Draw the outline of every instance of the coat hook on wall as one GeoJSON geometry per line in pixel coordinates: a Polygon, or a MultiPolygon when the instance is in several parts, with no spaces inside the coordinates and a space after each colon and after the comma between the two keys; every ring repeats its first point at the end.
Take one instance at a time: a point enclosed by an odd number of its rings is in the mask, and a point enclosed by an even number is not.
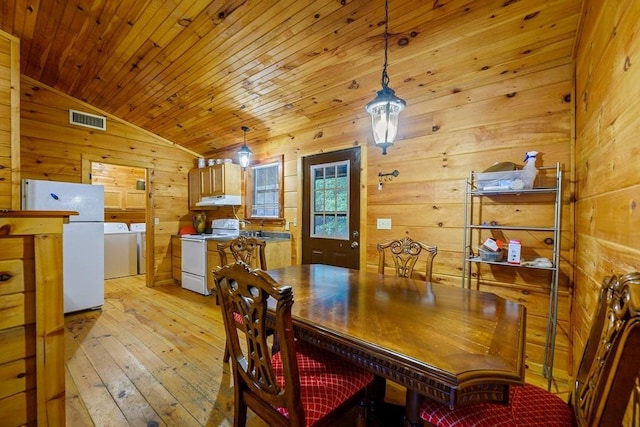
{"type": "Polygon", "coordinates": [[[378,186],[378,190],[382,190],[383,186],[383,179],[386,183],[386,181],[390,181],[394,178],[392,177],[396,177],[400,174],[398,170],[394,170],[394,171],[389,173],[385,173],[379,172],[378,174],[379,182],[378,186]]]}

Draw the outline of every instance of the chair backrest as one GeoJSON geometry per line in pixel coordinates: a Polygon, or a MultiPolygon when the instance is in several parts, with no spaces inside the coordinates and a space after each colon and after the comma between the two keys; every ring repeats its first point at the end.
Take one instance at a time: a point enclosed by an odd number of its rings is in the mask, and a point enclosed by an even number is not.
{"type": "Polygon", "coordinates": [[[432,272],[433,260],[437,253],[437,247],[427,245],[419,241],[415,241],[408,237],[405,237],[400,240],[394,240],[381,244],[377,244],[377,249],[379,253],[378,268],[378,273],[384,274],[385,270],[386,256],[387,254],[393,261],[396,276],[410,278],[412,277],[414,268],[423,250],[426,254],[426,262],[425,281],[432,281],[432,272]]]}
{"type": "Polygon", "coordinates": [[[257,269],[252,269],[242,261],[238,261],[233,264],[224,265],[213,272],[214,281],[219,295],[230,354],[236,390],[236,398],[241,398],[253,411],[272,424],[285,422],[283,417],[272,406],[289,408],[289,422],[293,425],[304,425],[304,413],[300,396],[300,385],[299,372],[295,352],[291,309],[293,302],[293,294],[290,286],[281,286],[264,271],[257,269]],[[278,385],[271,361],[271,355],[267,341],[267,304],[271,297],[275,307],[275,330],[278,337],[283,366],[285,386],[278,385]],[[237,323],[234,319],[234,311],[243,317],[243,330],[239,332],[237,323]],[[241,338],[246,340],[246,354],[240,344],[241,338]]]}
{"type": "Polygon", "coordinates": [[[220,257],[221,265],[225,265],[231,262],[238,261],[242,261],[253,268],[259,268],[263,270],[267,270],[265,251],[266,241],[252,237],[240,236],[227,242],[222,242],[218,243],[217,247],[220,257]],[[233,256],[234,260],[227,260],[227,249],[233,256]]]}
{"type": "Polygon", "coordinates": [[[605,279],[601,288],[597,309],[577,373],[571,401],[578,426],[617,426],[622,425],[622,421],[633,390],[640,373],[640,273],[636,272],[618,277],[614,276],[605,279]]]}

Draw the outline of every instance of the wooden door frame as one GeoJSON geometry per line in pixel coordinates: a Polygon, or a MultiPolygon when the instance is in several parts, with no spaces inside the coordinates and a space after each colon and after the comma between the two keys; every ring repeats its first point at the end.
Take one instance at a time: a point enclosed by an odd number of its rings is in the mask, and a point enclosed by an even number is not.
{"type": "MultiPolygon", "coordinates": [[[[368,147],[365,143],[364,145],[358,145],[360,152],[361,171],[360,176],[360,216],[359,220],[360,234],[359,242],[360,246],[359,255],[359,259],[360,269],[366,269],[367,229],[366,230],[367,222],[366,221],[368,208],[367,203],[368,198],[367,195],[367,151],[368,147]]],[[[291,217],[287,217],[287,221],[291,221],[293,217],[302,222],[303,184],[303,176],[304,172],[303,159],[306,157],[319,154],[326,154],[331,152],[354,148],[351,144],[350,146],[336,147],[330,151],[322,150],[317,150],[299,151],[296,161],[297,171],[297,193],[295,214],[291,217]]],[[[301,264],[302,256],[302,228],[299,224],[295,229],[291,229],[292,236],[296,241],[301,243],[295,246],[296,264],[301,264]]],[[[285,217],[287,210],[285,206],[285,217]]]]}
{"type": "Polygon", "coordinates": [[[154,287],[155,273],[154,269],[155,263],[155,251],[147,249],[155,247],[154,218],[153,182],[150,178],[154,173],[153,163],[117,157],[109,157],[105,158],[99,155],[87,154],[82,154],[81,165],[81,175],[82,183],[91,184],[92,163],[103,163],[121,166],[145,169],[146,173],[146,189],[147,193],[145,209],[146,237],[147,256],[146,259],[146,287],[154,287]]]}

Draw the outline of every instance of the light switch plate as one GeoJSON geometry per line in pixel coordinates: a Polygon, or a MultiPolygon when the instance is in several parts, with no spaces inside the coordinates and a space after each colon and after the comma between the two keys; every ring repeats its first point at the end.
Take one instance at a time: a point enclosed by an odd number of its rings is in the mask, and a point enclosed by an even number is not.
{"type": "Polygon", "coordinates": [[[391,219],[389,218],[378,218],[377,221],[377,229],[391,229],[391,219]]]}

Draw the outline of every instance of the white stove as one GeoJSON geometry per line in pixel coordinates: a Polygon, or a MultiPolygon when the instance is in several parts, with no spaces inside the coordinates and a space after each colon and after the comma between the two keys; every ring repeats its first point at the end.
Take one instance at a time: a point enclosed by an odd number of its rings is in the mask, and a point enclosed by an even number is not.
{"type": "Polygon", "coordinates": [[[232,239],[239,236],[239,219],[214,219],[212,222],[211,233],[184,235],[183,234],[182,239],[192,240],[223,239],[232,239]]]}
{"type": "Polygon", "coordinates": [[[209,295],[210,293],[207,287],[207,274],[212,274],[207,267],[207,240],[228,240],[239,236],[239,220],[235,219],[217,219],[212,221],[212,232],[207,234],[183,235],[181,239],[182,245],[182,287],[189,290],[205,295],[209,295]]]}

